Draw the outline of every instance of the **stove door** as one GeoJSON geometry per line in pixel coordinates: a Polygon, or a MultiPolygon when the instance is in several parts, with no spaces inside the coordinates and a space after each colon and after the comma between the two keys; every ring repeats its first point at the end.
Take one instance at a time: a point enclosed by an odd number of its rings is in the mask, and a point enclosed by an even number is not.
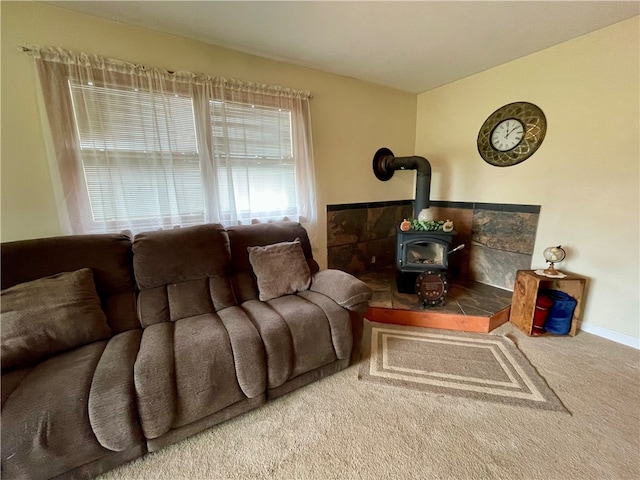
{"type": "Polygon", "coordinates": [[[429,239],[423,239],[403,243],[400,269],[404,271],[421,271],[433,269],[447,269],[447,256],[448,244],[429,239]]]}

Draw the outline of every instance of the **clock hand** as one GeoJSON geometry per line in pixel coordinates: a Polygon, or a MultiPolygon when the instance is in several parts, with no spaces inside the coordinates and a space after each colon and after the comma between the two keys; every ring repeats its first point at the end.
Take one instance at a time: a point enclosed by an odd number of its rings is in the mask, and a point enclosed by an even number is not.
{"type": "Polygon", "coordinates": [[[519,130],[518,126],[516,126],[509,131],[507,133],[505,136],[506,139],[512,132],[513,132],[517,130],[519,130]]]}
{"type": "Polygon", "coordinates": [[[509,129],[509,122],[507,125],[507,132],[505,136],[505,138],[509,136],[515,129],[516,127],[514,126],[513,125],[511,129],[509,129]]]}

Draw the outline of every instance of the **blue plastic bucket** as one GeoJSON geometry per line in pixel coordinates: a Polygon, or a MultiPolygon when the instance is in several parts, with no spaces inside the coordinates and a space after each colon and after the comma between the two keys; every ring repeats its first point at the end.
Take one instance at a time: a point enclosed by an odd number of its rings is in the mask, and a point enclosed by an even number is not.
{"type": "Polygon", "coordinates": [[[578,301],[564,292],[556,290],[544,290],[544,294],[554,301],[550,309],[544,327],[547,332],[557,335],[567,335],[570,331],[574,312],[578,301]]]}

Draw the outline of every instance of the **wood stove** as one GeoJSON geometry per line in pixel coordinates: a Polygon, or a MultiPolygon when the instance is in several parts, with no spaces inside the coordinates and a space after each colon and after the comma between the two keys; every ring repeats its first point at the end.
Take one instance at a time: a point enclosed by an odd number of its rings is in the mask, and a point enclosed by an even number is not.
{"type": "MultiPolygon", "coordinates": [[[[439,230],[412,230],[402,231],[398,226],[396,248],[397,288],[399,292],[417,294],[425,306],[443,305],[447,290],[446,272],[448,267],[448,255],[464,247],[464,245],[451,249],[455,231],[446,232],[439,230]]],[[[405,157],[395,157],[392,151],[383,147],[375,153],[372,164],[374,173],[379,180],[388,181],[397,170],[416,170],[416,193],[414,203],[414,218],[418,218],[421,211],[429,208],[430,199],[431,166],[426,158],[417,156],[405,157]]]]}
{"type": "Polygon", "coordinates": [[[420,231],[414,230],[402,231],[397,227],[396,253],[397,283],[398,291],[402,293],[416,293],[416,282],[419,275],[424,272],[430,271],[445,274],[448,268],[448,258],[456,231],[447,232],[439,231],[420,231]]]}

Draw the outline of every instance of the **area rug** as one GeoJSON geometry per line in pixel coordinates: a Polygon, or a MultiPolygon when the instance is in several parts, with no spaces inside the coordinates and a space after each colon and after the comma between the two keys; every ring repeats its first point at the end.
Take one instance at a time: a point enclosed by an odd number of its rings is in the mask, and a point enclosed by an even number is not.
{"type": "Polygon", "coordinates": [[[363,352],[358,378],[362,380],[395,387],[419,390],[434,394],[455,396],[539,409],[568,412],[560,400],[522,353],[509,338],[497,335],[479,334],[375,323],[366,321],[363,342],[363,352]]]}

